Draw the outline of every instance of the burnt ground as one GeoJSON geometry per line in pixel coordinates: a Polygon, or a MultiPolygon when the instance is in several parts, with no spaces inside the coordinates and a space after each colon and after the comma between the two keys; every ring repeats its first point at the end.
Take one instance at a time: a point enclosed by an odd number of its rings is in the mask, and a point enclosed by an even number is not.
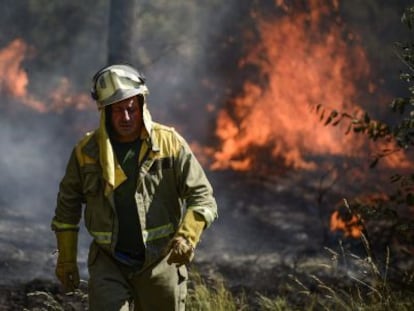
{"type": "MultiPolygon", "coordinates": [[[[291,173],[272,178],[242,175],[234,172],[221,172],[210,175],[214,185],[219,206],[219,219],[206,231],[198,248],[192,270],[201,274],[208,284],[220,279],[236,295],[244,293],[252,307],[256,304],[259,293],[270,297],[287,296],[292,302],[300,304],[300,295],[296,295],[302,289],[297,280],[310,290],[318,289],[314,276],[327,284],[347,286],[353,278],[369,281],[371,265],[367,263],[365,249],[360,240],[344,238],[342,233],[329,231],[329,217],[341,195],[343,184],[327,181],[325,189],[317,176],[291,173]]],[[[64,305],[64,310],[86,310],[86,283],[82,283],[82,291],[70,296],[63,295],[53,276],[54,260],[54,238],[49,229],[49,215],[38,215],[32,218],[4,208],[0,223],[0,272],[2,276],[0,283],[0,310],[52,310],[64,305]]],[[[402,282],[404,277],[400,271],[412,270],[413,264],[408,254],[395,257],[391,254],[391,266],[388,270],[388,279],[402,282]]],[[[87,279],[85,264],[88,240],[86,234],[82,231],[79,258],[82,279],[87,279]]],[[[377,256],[380,270],[386,257],[384,251],[380,246],[377,256]]]]}

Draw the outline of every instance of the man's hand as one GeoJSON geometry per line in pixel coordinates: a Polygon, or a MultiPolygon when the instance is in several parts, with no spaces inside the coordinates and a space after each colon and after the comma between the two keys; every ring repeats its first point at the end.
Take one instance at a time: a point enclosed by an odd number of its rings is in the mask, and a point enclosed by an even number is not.
{"type": "Polygon", "coordinates": [[[186,264],[190,263],[194,256],[194,250],[206,225],[204,217],[196,212],[190,209],[188,209],[185,214],[183,219],[179,227],[175,236],[171,241],[167,249],[170,254],[167,263],[170,264],[175,263],[179,265],[186,264]]]}
{"type": "Polygon", "coordinates": [[[58,250],[58,255],[55,273],[57,277],[62,284],[65,292],[69,292],[72,291],[79,286],[79,275],[77,263],[77,247],[78,231],[57,231],[56,234],[58,250]]]}
{"type": "Polygon", "coordinates": [[[60,263],[58,261],[55,271],[57,277],[63,286],[64,291],[67,292],[72,292],[77,288],[78,288],[80,280],[79,275],[77,264],[73,262],[60,263]]]}
{"type": "Polygon", "coordinates": [[[188,240],[183,237],[179,236],[178,236],[174,238],[173,238],[169,246],[170,254],[168,259],[167,260],[167,264],[171,264],[175,263],[179,265],[187,264],[191,262],[194,256],[194,248],[188,240]]]}

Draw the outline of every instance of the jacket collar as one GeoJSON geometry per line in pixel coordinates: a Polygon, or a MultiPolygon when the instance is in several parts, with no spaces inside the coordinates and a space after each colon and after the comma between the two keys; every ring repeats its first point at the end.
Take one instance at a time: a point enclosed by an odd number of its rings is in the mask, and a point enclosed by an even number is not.
{"type": "MultiPolygon", "coordinates": [[[[99,141],[98,137],[99,135],[99,131],[95,130],[91,136],[91,139],[86,143],[82,149],[83,153],[90,157],[94,159],[98,162],[99,160],[99,141]]],[[[143,128],[143,131],[141,135],[141,139],[146,142],[153,152],[157,152],[161,149],[159,147],[159,143],[157,140],[154,132],[152,130],[150,134],[149,134],[146,129],[144,130],[143,128]]],[[[151,128],[152,126],[152,121],[151,123],[151,128]]]]}

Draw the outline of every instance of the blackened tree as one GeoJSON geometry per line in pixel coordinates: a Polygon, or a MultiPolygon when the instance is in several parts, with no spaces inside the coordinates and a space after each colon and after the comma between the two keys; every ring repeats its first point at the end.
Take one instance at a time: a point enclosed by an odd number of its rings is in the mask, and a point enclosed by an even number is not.
{"type": "Polygon", "coordinates": [[[128,63],[132,63],[132,53],[133,31],[134,31],[137,17],[137,0],[111,0],[109,18],[108,41],[108,57],[107,62],[110,63],[121,62],[128,63]]]}

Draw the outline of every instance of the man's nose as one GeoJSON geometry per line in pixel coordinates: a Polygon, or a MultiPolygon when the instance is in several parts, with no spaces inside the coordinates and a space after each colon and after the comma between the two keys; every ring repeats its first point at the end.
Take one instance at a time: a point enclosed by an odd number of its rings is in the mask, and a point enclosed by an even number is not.
{"type": "Polygon", "coordinates": [[[125,109],[123,112],[123,119],[127,121],[129,121],[131,119],[129,111],[125,109]]]}

